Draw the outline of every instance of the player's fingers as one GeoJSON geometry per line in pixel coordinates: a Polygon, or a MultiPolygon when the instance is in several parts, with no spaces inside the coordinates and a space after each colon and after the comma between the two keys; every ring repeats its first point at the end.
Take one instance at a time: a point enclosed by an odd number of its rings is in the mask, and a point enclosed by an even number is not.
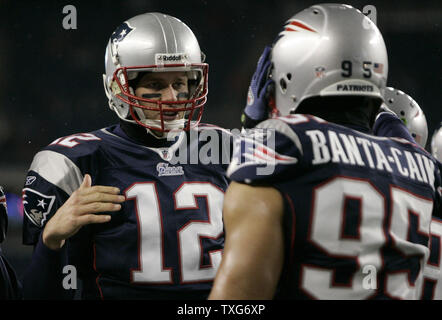
{"type": "Polygon", "coordinates": [[[265,95],[267,91],[267,87],[273,83],[273,80],[272,79],[268,79],[266,83],[263,86],[260,92],[259,93],[259,98],[261,98],[264,93],[265,95]]]}
{"type": "Polygon", "coordinates": [[[89,193],[82,196],[81,200],[81,204],[86,204],[94,202],[106,202],[121,203],[125,201],[126,200],[124,196],[122,195],[108,193],[98,192],[92,192],[94,193],[89,193]]]}
{"type": "Polygon", "coordinates": [[[259,76],[258,84],[259,88],[262,88],[264,83],[268,80],[267,75],[268,69],[271,64],[271,61],[267,61],[263,68],[262,68],[261,72],[259,76]]]}
{"type": "Polygon", "coordinates": [[[92,182],[91,179],[90,175],[89,174],[85,174],[85,175],[81,184],[79,188],[80,189],[85,189],[90,187],[92,182]]]}
{"type": "Polygon", "coordinates": [[[86,193],[93,193],[97,192],[102,193],[116,194],[120,194],[120,189],[116,187],[106,186],[99,185],[95,185],[87,190],[86,193]]]}
{"type": "Polygon", "coordinates": [[[98,223],[105,223],[111,220],[111,216],[109,215],[100,215],[92,214],[89,214],[79,217],[78,220],[77,219],[79,225],[82,226],[89,224],[98,223]]]}
{"type": "Polygon", "coordinates": [[[268,57],[271,51],[271,47],[267,46],[266,46],[263,51],[259,59],[258,60],[258,65],[261,64],[268,59],[268,57]]]}
{"type": "Polygon", "coordinates": [[[75,211],[76,215],[83,215],[93,213],[97,213],[114,211],[118,211],[122,208],[120,204],[111,203],[107,202],[92,202],[94,203],[90,203],[79,206],[77,210],[75,211]]]}

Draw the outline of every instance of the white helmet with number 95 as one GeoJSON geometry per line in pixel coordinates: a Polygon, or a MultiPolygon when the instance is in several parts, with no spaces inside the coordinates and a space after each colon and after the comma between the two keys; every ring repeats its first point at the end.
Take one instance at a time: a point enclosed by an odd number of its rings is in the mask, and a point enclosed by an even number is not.
{"type": "Polygon", "coordinates": [[[275,102],[280,115],[284,116],[294,112],[303,101],[311,97],[324,96],[358,96],[369,97],[382,101],[383,91],[386,85],[388,70],[388,60],[386,47],[382,36],[376,25],[359,10],[348,5],[338,4],[320,4],[308,8],[295,15],[288,20],[273,47],[271,56],[272,66],[271,76],[275,83],[275,102]]]}

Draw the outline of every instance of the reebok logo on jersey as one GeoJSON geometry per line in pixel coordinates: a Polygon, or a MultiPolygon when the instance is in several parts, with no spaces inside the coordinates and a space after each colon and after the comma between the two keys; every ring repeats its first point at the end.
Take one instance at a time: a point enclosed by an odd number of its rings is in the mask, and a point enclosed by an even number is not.
{"type": "Polygon", "coordinates": [[[36,177],[34,176],[28,176],[26,179],[25,186],[30,185],[36,180],[36,177]]]}
{"type": "Polygon", "coordinates": [[[174,167],[175,166],[169,166],[169,164],[167,163],[161,162],[159,163],[158,163],[156,168],[158,172],[158,176],[160,177],[163,176],[172,176],[183,175],[184,173],[182,166],[178,166],[174,167]]]}

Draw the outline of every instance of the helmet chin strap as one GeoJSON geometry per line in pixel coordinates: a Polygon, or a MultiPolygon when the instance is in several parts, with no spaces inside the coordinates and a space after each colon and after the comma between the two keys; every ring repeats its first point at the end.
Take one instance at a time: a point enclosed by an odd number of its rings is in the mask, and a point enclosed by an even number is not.
{"type": "MultiPolygon", "coordinates": [[[[155,120],[146,118],[145,114],[141,108],[134,107],[134,110],[140,121],[145,125],[161,129],[161,120],[155,120]]],[[[178,131],[184,129],[186,119],[182,118],[184,119],[179,119],[167,121],[165,120],[163,121],[164,125],[164,129],[171,131],[178,131]]],[[[145,128],[148,134],[152,135],[158,139],[164,139],[168,136],[168,132],[162,132],[154,130],[147,128],[145,128]]]]}
{"type": "MultiPolygon", "coordinates": [[[[146,118],[146,116],[142,108],[138,108],[134,107],[135,112],[139,118],[140,122],[147,126],[161,129],[161,120],[159,119],[155,120],[146,118]]],[[[164,125],[164,129],[171,131],[178,131],[183,129],[185,125],[185,121],[184,117],[183,119],[179,119],[167,121],[163,120],[164,125]]],[[[158,139],[164,139],[168,137],[168,132],[162,132],[146,128],[147,133],[152,135],[158,139]]],[[[162,94],[153,93],[151,94],[143,94],[141,97],[151,99],[156,98],[160,98],[162,94]]],[[[180,99],[188,99],[189,95],[190,94],[182,92],[183,93],[178,93],[177,98],[180,99]]],[[[133,90],[130,86],[130,89],[133,93],[133,90]]]]}
{"type": "MultiPolygon", "coordinates": [[[[183,129],[185,124],[186,119],[182,118],[184,119],[180,119],[169,121],[163,121],[164,123],[164,128],[170,131],[168,132],[162,132],[154,130],[147,128],[146,129],[148,133],[153,135],[155,138],[159,139],[163,139],[167,138],[168,134],[169,132],[173,131],[179,131],[183,129]]],[[[154,127],[161,128],[161,120],[157,120],[145,119],[140,121],[142,122],[142,123],[151,127],[154,127]]]]}

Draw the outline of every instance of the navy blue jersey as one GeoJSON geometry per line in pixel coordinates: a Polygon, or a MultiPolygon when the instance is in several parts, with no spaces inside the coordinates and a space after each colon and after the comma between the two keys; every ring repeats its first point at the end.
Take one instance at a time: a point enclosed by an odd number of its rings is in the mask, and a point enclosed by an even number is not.
{"type": "MultiPolygon", "coordinates": [[[[442,250],[442,219],[442,212],[439,212],[439,216],[433,218],[430,224],[430,254],[424,268],[424,281],[421,298],[425,300],[442,300],[442,275],[441,270],[442,250]]],[[[388,112],[383,112],[377,116],[373,129],[373,133],[378,136],[389,137],[397,137],[405,139],[413,143],[416,143],[403,122],[396,116],[388,112]]],[[[439,172],[441,169],[441,164],[439,161],[439,172]]]]}
{"type": "Polygon", "coordinates": [[[377,136],[386,137],[393,137],[402,138],[417,144],[415,140],[403,122],[394,114],[390,112],[382,112],[377,115],[376,120],[373,126],[373,134],[377,136]]]}
{"type": "Polygon", "coordinates": [[[0,247],[0,300],[21,300],[22,298],[21,284],[17,276],[13,267],[9,263],[6,258],[3,254],[0,247]]]}
{"type": "Polygon", "coordinates": [[[285,264],[276,298],[315,299],[386,299],[395,298],[414,299],[422,296],[423,282],[423,269],[429,255],[430,220],[441,211],[440,189],[440,173],[435,159],[423,149],[404,139],[377,137],[307,115],[294,115],[267,120],[235,142],[234,154],[228,172],[232,180],[245,183],[271,185],[281,192],[285,206],[285,264]]]}
{"type": "Polygon", "coordinates": [[[59,138],[34,156],[23,191],[24,213],[23,240],[25,244],[36,244],[45,224],[80,185],[85,174],[91,174],[92,184],[118,187],[126,198],[120,211],[111,213],[112,219],[109,223],[85,226],[66,243],[68,264],[74,266],[83,281],[83,297],[111,299],[161,298],[166,299],[180,295],[184,298],[205,298],[208,294],[221,259],[224,241],[222,215],[223,196],[228,184],[225,172],[229,157],[231,136],[213,126],[201,125],[190,133],[182,133],[166,148],[151,148],[137,144],[125,135],[118,124],[101,130],[59,138]],[[219,150],[205,147],[205,141],[219,139],[219,150]]]}
{"type": "MultiPolygon", "coordinates": [[[[21,285],[16,275],[15,271],[4,256],[0,246],[0,300],[12,300],[21,299],[21,285]]],[[[1,186],[0,189],[0,244],[5,240],[8,223],[7,208],[6,199],[1,186]]]]}
{"type": "Polygon", "coordinates": [[[442,274],[441,269],[442,265],[442,219],[433,218],[430,225],[430,254],[426,262],[424,269],[424,281],[421,298],[425,300],[442,300],[442,274]]]}

